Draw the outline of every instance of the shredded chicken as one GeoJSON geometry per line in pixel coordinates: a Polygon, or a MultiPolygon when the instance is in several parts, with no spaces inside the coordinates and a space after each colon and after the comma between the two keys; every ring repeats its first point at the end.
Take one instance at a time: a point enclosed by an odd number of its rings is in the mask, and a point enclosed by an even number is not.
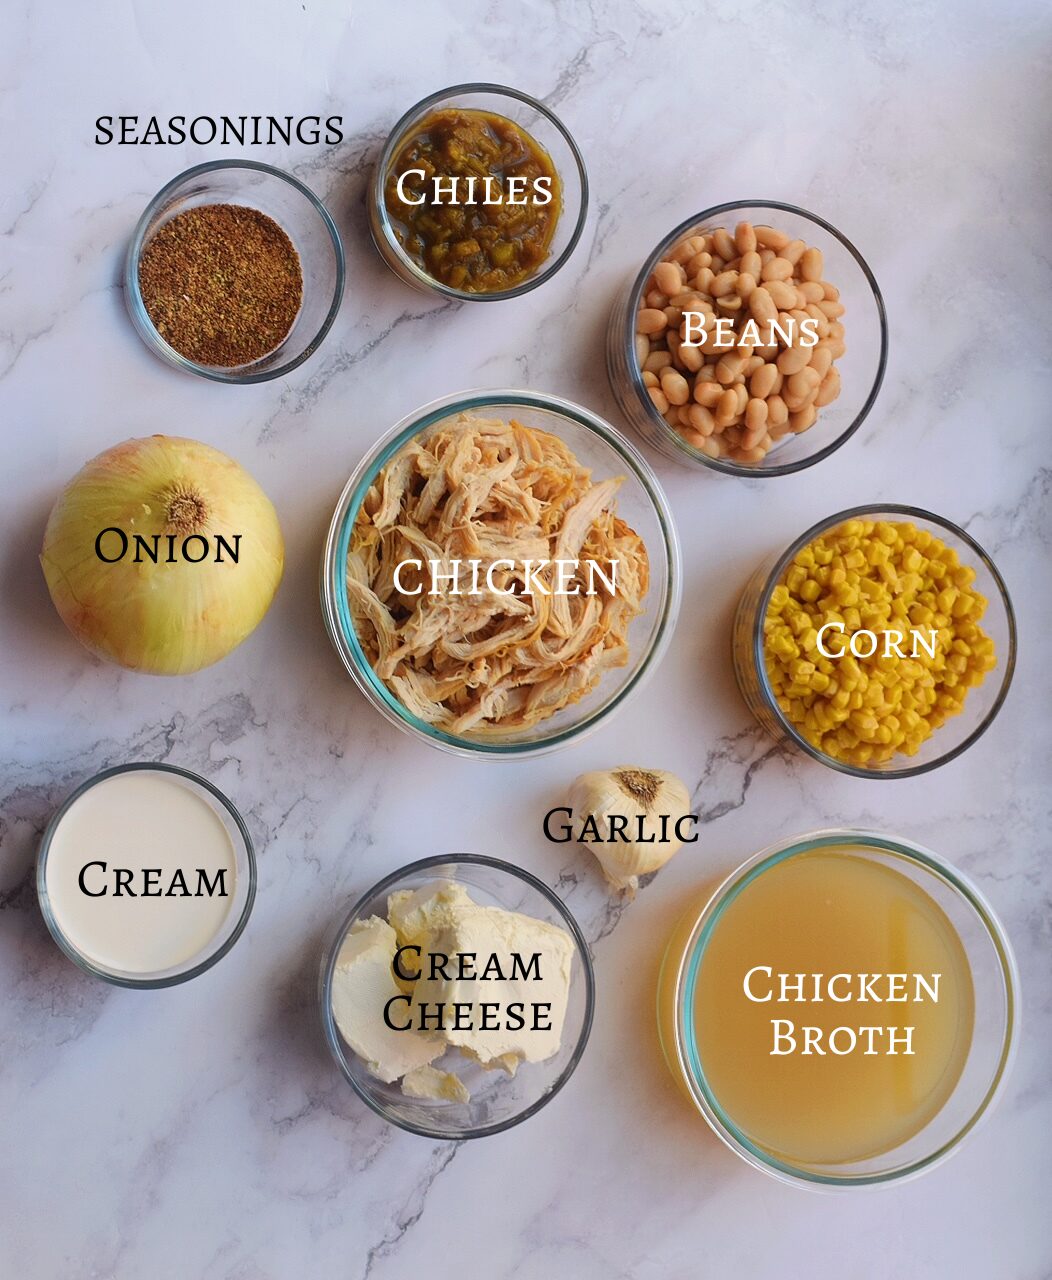
{"type": "Polygon", "coordinates": [[[607,670],[628,663],[628,624],[642,612],[650,574],[646,549],[640,537],[613,513],[621,477],[595,483],[560,438],[522,424],[460,415],[439,424],[401,449],[382,471],[366,495],[357,518],[347,562],[348,597],[360,641],[377,675],[414,716],[453,735],[503,735],[535,725],[589,694],[607,670]],[[431,594],[431,560],[450,573],[453,561],[477,561],[480,591],[431,594]],[[524,564],[546,560],[579,561],[566,593],[555,593],[556,565],[533,571],[533,584],[544,584],[550,594],[530,589],[524,564]],[[616,561],[616,589],[612,592],[589,572],[589,561],[606,577],[616,561]],[[422,561],[421,569],[403,564],[408,560],[422,561]]]}

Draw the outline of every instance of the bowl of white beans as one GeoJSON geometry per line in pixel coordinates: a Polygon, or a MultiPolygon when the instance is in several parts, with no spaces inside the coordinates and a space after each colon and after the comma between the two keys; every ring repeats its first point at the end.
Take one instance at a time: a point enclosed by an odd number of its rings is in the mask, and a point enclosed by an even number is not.
{"type": "Polygon", "coordinates": [[[815,215],[784,203],[744,201],[721,205],[687,219],[662,239],[614,306],[607,333],[607,362],[612,388],[629,422],[648,443],[682,464],[734,475],[783,476],[814,464],[840,447],[861,427],[877,397],[886,367],[888,338],[884,303],[874,275],[858,250],[836,228],[815,215]]]}

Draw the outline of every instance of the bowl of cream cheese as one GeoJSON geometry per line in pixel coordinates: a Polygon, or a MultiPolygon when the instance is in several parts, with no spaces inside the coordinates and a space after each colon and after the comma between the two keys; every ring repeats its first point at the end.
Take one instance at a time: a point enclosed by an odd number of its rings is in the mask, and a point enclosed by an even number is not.
{"type": "Polygon", "coordinates": [[[567,1083],[583,1054],[592,1024],[595,982],[587,944],[575,920],[556,894],[530,873],[497,859],[481,855],[455,854],[425,858],[390,874],[363,895],[339,921],[325,947],[320,971],[319,1000],[324,1035],[337,1066],[365,1103],[391,1123],[422,1136],[443,1139],[473,1138],[503,1131],[535,1114],[567,1083]]]}

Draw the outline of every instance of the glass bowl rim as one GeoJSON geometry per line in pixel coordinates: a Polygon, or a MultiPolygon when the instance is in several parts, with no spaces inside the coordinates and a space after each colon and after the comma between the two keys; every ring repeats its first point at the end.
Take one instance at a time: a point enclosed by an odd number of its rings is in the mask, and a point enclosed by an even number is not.
{"type": "Polygon", "coordinates": [[[582,405],[552,395],[517,389],[474,390],[444,396],[411,412],[384,434],[354,469],[339,498],[326,539],[322,562],[322,608],[329,637],[359,689],[372,703],[402,729],[429,744],[474,759],[517,759],[554,750],[596,729],[637,692],[657,668],[670,643],[680,608],[682,592],[681,552],[670,505],[652,469],[640,452],[609,423],[582,405]],[[439,421],[457,414],[500,405],[519,406],[547,411],[585,428],[612,448],[643,488],[660,528],[667,581],[652,639],[638,666],[616,695],[579,723],[536,739],[511,742],[491,742],[452,735],[415,717],[380,681],[363,651],[350,613],[345,574],[338,569],[346,563],[354,523],[367,491],[383,467],[404,444],[439,421]]]}
{"type": "Polygon", "coordinates": [[[257,865],[253,841],[241,814],[231,800],[209,780],[190,770],[167,763],[146,761],[125,763],[105,768],[88,777],[73,790],[51,816],[40,840],[36,860],[36,889],[42,916],[53,939],[61,951],[85,973],[119,987],[131,989],[155,990],[182,984],[208,970],[230,951],[245,929],[254,904],[257,886],[257,865]],[[246,898],[237,923],[222,945],[191,968],[162,978],[150,977],[139,978],[110,971],[100,967],[76,948],[68,938],[53,912],[46,884],[46,872],[51,843],[61,821],[81,796],[96,785],[118,775],[133,772],[154,772],[169,773],[188,780],[208,792],[229,815],[239,832],[248,872],[246,898]]]}
{"type": "Polygon", "coordinates": [[[574,916],[555,891],[526,869],[493,856],[464,853],[451,853],[418,859],[389,873],[358,897],[326,940],[322,956],[318,994],[321,1019],[327,1046],[341,1073],[364,1103],[385,1121],[418,1136],[449,1141],[468,1140],[504,1132],[533,1116],[559,1093],[573,1074],[582,1059],[593,1026],[595,1003],[595,983],[594,968],[588,944],[574,916]],[[455,867],[459,865],[485,866],[519,880],[542,895],[567,925],[582,963],[585,987],[585,1008],[580,1032],[574,1050],[554,1084],[524,1110],[497,1123],[475,1126],[453,1136],[446,1130],[416,1124],[390,1113],[361,1087],[347,1068],[339,1034],[332,1011],[332,980],[339,951],[351,925],[360,915],[369,901],[388,892],[405,879],[442,866],[455,867]]]}
{"type": "Polygon", "coordinates": [[[1018,1045],[1021,1009],[1019,975],[1011,944],[997,914],[970,878],[932,850],[913,841],[865,829],[829,828],[814,831],[773,844],[745,860],[716,886],[697,915],[676,971],[674,1033],[676,1057],[691,1097],[721,1141],[751,1165],[787,1184],[822,1191],[841,1191],[860,1186],[881,1186],[906,1181],[945,1161],[988,1114],[1005,1086],[1018,1045]],[[751,1142],[724,1111],[705,1079],[688,1012],[692,1005],[697,976],[706,947],[724,910],[745,888],[771,867],[814,850],[845,845],[891,853],[919,866],[947,884],[958,899],[969,905],[982,925],[997,957],[1005,990],[1005,1023],[997,1068],[979,1104],[958,1131],[931,1154],[886,1172],[839,1176],[807,1170],[776,1157],[751,1142]]]}
{"type": "Polygon", "coordinates": [[[390,130],[370,182],[377,218],[385,240],[400,262],[418,283],[448,299],[460,302],[491,302],[509,300],[526,294],[556,274],[572,255],[583,233],[589,207],[589,183],[584,159],[574,138],[556,114],[540,100],[520,90],[493,82],[468,82],[447,87],[428,95],[407,110],[390,130]],[[411,123],[423,113],[449,97],[486,94],[513,99],[527,106],[542,116],[555,128],[569,148],[581,187],[580,204],[571,236],[559,256],[543,263],[538,271],[513,288],[486,293],[468,292],[447,285],[433,277],[410,258],[395,233],[384,201],[384,184],[395,153],[411,123]]]}
{"type": "Polygon", "coordinates": [[[811,758],[851,777],[883,780],[919,776],[958,757],[981,737],[994,721],[1005,701],[1014,676],[1018,643],[1015,613],[1006,584],[991,557],[977,541],[962,528],[944,517],[910,504],[876,503],[852,507],[816,522],[783,552],[768,576],[757,604],[751,639],[752,656],[762,700],[788,738],[811,758]],[[920,519],[940,527],[965,543],[991,575],[1003,606],[1008,628],[1008,653],[999,690],[989,710],[973,731],[956,746],[920,764],[908,764],[901,768],[870,769],[834,759],[808,742],[783,713],[771,688],[764,658],[763,626],[772,593],[781,575],[797,553],[823,532],[856,518],[883,514],[901,516],[909,520],[920,519]]]}
{"type": "Polygon", "coordinates": [[[135,226],[125,259],[123,278],[125,300],[138,332],[150,349],[172,366],[207,379],[227,384],[258,384],[289,373],[309,358],[317,349],[331,328],[342,302],[346,276],[345,256],[341,238],[335,223],[322,201],[302,182],[290,173],[263,162],[245,159],[217,159],[192,166],[178,174],[163,186],[148,203],[135,226]],[[335,284],[331,303],[318,331],[298,355],[264,370],[252,372],[254,365],[246,366],[246,372],[229,371],[199,363],[181,354],[159,334],[145,306],[139,285],[138,269],[149,225],[174,192],[191,178],[225,169],[242,169],[259,172],[284,181],[306,199],[319,215],[331,241],[335,257],[335,284]]]}
{"type": "Polygon", "coordinates": [[[668,441],[690,460],[724,474],[763,479],[797,473],[830,456],[854,435],[869,415],[881,390],[888,359],[889,333],[885,304],[874,274],[862,254],[841,231],[823,218],[799,206],[775,200],[738,200],[711,207],[686,219],[657,244],[630,288],[623,338],[627,372],[638,402],[650,420],[668,441]],[[798,216],[815,224],[839,242],[856,262],[870,288],[876,308],[880,337],[880,349],[874,382],[862,406],[850,424],[823,448],[794,462],[752,467],[721,458],[713,459],[693,447],[672,430],[650,401],[635,354],[634,339],[634,318],[648,278],[662,255],[688,231],[703,221],[745,209],[777,210],[798,216]]]}

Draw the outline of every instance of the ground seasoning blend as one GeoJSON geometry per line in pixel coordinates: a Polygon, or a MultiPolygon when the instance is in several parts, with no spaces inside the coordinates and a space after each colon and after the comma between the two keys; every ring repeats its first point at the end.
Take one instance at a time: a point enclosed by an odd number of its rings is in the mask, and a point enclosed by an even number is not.
{"type": "Polygon", "coordinates": [[[272,218],[251,207],[217,203],[187,209],[166,222],[147,243],[139,261],[139,285],[146,311],[161,337],[181,355],[200,364],[230,368],[251,364],[275,350],[287,337],[299,311],[304,290],[300,259],[288,235],[272,218]]]}

